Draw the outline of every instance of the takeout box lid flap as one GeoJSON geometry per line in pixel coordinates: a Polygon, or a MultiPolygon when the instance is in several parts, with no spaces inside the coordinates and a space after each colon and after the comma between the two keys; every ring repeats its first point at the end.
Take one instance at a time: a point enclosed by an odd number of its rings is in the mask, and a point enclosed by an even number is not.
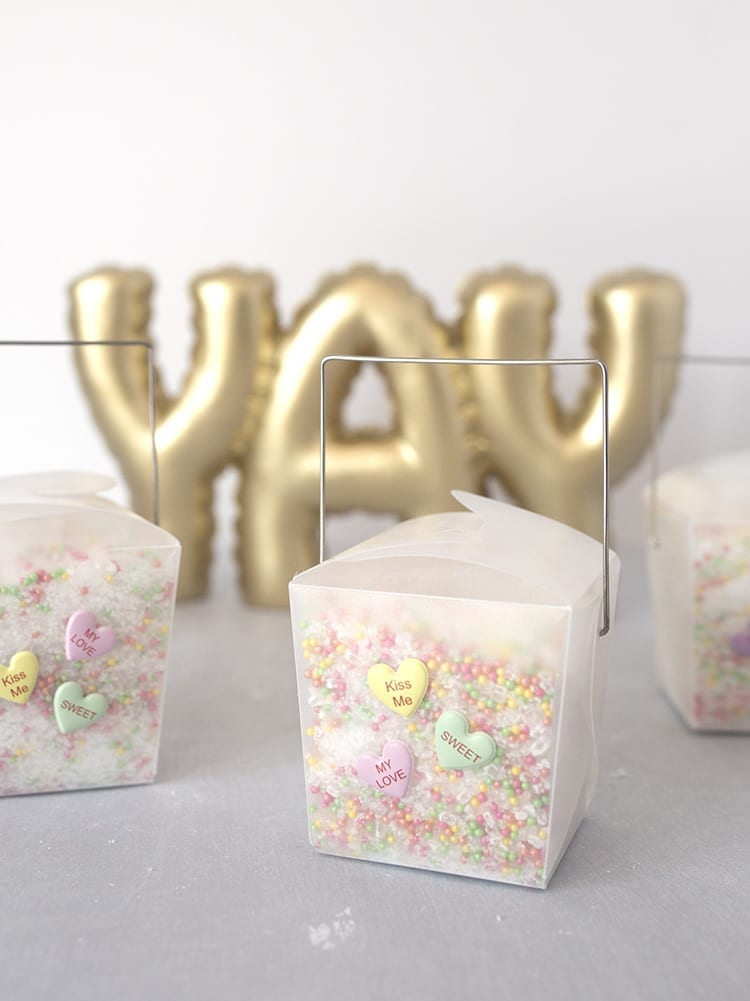
{"type": "Polygon", "coordinates": [[[737,451],[702,458],[694,462],[671,469],[662,473],[655,483],[648,484],[644,490],[644,498],[647,504],[652,501],[654,491],[659,505],[668,507],[688,517],[750,521],[750,451],[737,451]]]}
{"type": "Polygon", "coordinates": [[[100,495],[116,485],[116,480],[109,476],[96,473],[77,471],[51,471],[0,477],[0,524],[53,517],[96,514],[118,522],[131,521],[140,523],[148,532],[150,545],[179,545],[178,540],[165,530],[137,514],[109,499],[100,495]]]}
{"type": "MultiPolygon", "coordinates": [[[[463,491],[454,491],[452,496],[467,509],[462,512],[448,512],[414,518],[396,525],[296,576],[295,583],[315,585],[324,568],[333,569],[334,564],[372,561],[373,579],[376,584],[376,561],[415,558],[445,559],[483,567],[523,581],[547,592],[554,600],[567,604],[580,598],[602,574],[602,546],[599,541],[558,521],[509,504],[463,491]]],[[[616,569],[620,565],[616,554],[610,549],[610,566],[616,569]]]]}

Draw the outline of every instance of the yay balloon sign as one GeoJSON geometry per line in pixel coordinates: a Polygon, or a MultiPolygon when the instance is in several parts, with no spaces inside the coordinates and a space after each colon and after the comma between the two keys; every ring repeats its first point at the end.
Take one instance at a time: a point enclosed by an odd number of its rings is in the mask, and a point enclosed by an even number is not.
{"type": "MultiPolygon", "coordinates": [[[[183,542],[180,597],[198,597],[206,592],[213,526],[212,483],[229,463],[240,468],[239,558],[245,598],[253,604],[286,604],[288,579],[317,561],[319,364],[326,354],[543,358],[548,355],[556,293],[546,278],[511,267],[475,275],[464,286],[458,319],[452,324],[437,319],[427,301],[405,279],[364,266],[327,280],[285,332],[278,323],[272,280],[266,274],[230,268],[198,276],[192,283],[197,338],[191,368],[181,393],[170,398],[157,382],[157,433],[163,526],[183,542]]],[[[593,375],[576,406],[565,410],[553,396],[547,370],[470,366],[384,366],[381,371],[393,402],[394,426],[386,432],[354,431],[345,425],[341,410],[358,366],[340,364],[329,371],[327,498],[332,513],[358,509],[410,517],[445,509],[451,488],[480,492],[489,476],[497,476],[520,504],[595,535],[599,534],[601,449],[599,388],[593,375]]],[[[591,353],[609,365],[612,482],[616,482],[636,463],[650,441],[651,377],[663,379],[659,395],[666,409],[674,387],[675,369],[664,365],[652,376],[652,355],[677,353],[683,327],[684,295],[674,278],[645,270],[602,277],[590,291],[591,353]]],[[[151,472],[146,369],[133,352],[75,352],[80,378],[94,415],[130,484],[135,511],[150,513],[151,472]]],[[[73,337],[83,340],[147,340],[153,282],[145,271],[108,268],[84,277],[71,286],[73,337]]]]}

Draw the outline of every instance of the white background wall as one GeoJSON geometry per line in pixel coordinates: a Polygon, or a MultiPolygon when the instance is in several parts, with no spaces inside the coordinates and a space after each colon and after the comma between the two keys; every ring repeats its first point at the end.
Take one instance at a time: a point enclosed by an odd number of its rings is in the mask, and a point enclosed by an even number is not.
{"type": "MultiPolygon", "coordinates": [[[[364,259],[406,272],[447,319],[456,313],[455,289],[466,273],[512,261],[552,276],[561,297],[554,353],[584,353],[585,291],[598,275],[635,264],[671,271],[684,281],[690,294],[690,350],[745,351],[750,152],[748,131],[750,6],[740,0],[635,0],[623,5],[593,0],[490,2],[239,0],[130,0],[126,5],[90,0],[0,0],[0,336],[37,338],[66,336],[66,283],[103,262],[148,267],[159,279],[155,324],[161,365],[172,388],[181,381],[191,344],[186,286],[194,272],[230,262],[272,271],[285,321],[325,274],[364,259]]],[[[32,390],[19,402],[7,392],[1,466],[12,472],[65,426],[68,442],[87,434],[87,459],[99,448],[84,409],[58,391],[59,362],[47,376],[38,361],[32,390]]],[[[615,496],[623,542],[637,536],[633,486],[615,496]]],[[[693,410],[691,440],[701,433],[701,416],[693,410]]]]}

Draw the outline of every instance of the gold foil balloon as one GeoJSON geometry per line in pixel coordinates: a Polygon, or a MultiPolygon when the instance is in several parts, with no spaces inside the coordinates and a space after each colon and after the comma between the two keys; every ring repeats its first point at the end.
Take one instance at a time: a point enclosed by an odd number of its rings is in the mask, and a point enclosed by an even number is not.
{"type": "MultiPolygon", "coordinates": [[[[272,335],[276,324],[271,280],[264,274],[228,269],[198,276],[192,284],[197,334],[192,366],[183,389],[175,399],[167,398],[157,381],[157,444],[159,460],[161,524],[181,540],[183,551],[178,595],[186,599],[206,593],[212,528],[212,481],[223,468],[245,450],[256,417],[254,392],[267,377],[272,335]]],[[[148,388],[144,352],[104,348],[75,352],[79,376],[95,417],[131,488],[134,510],[151,517],[152,477],[147,402],[148,388]]],[[[148,340],[152,280],[143,270],[100,269],[71,285],[73,336],[82,340],[148,340]]]]}
{"type": "MultiPolygon", "coordinates": [[[[435,319],[427,303],[403,278],[384,274],[370,267],[358,267],[325,283],[309,305],[304,307],[280,347],[277,376],[270,388],[262,420],[244,465],[241,489],[240,556],[245,596],[252,603],[286,604],[288,582],[294,573],[317,562],[320,360],[327,354],[381,355],[441,357],[449,351],[447,333],[435,319]]],[[[373,512],[391,512],[401,518],[442,510],[451,505],[451,488],[477,489],[479,480],[469,445],[455,369],[449,366],[379,366],[393,401],[396,427],[386,432],[353,432],[343,425],[340,410],[359,365],[338,363],[327,374],[327,499],[331,513],[357,509],[373,512]]]]}
{"type": "MultiPolygon", "coordinates": [[[[316,561],[319,460],[319,365],[326,354],[438,357],[461,351],[465,357],[546,358],[555,293],[547,279],[511,267],[473,276],[464,287],[462,314],[453,332],[436,320],[425,300],[402,278],[361,266],[326,282],[283,337],[278,330],[271,281],[266,275],[229,269],[198,277],[192,285],[198,336],[192,367],[183,391],[173,400],[157,389],[162,521],[184,543],[180,597],[204,594],[210,559],[212,480],[230,461],[241,466],[239,559],[246,600],[266,604],[285,604],[289,577],[316,561]]],[[[355,432],[344,425],[340,410],[359,365],[341,364],[328,369],[327,494],[330,511],[390,512],[403,518],[446,508],[451,488],[478,489],[489,475],[497,476],[520,503],[595,535],[600,532],[601,423],[599,381],[592,377],[575,408],[563,410],[552,392],[549,370],[510,367],[380,366],[393,400],[394,427],[386,432],[355,432]]],[[[685,300],[679,283],[666,275],[637,271],[602,278],[591,290],[591,353],[607,363],[610,375],[611,482],[621,479],[641,456],[649,443],[653,355],[679,351],[685,300]]],[[[96,417],[131,486],[135,509],[150,515],[151,473],[147,412],[147,374],[142,353],[103,349],[76,353],[82,383],[96,417]]],[[[74,337],[90,340],[146,338],[152,282],[145,272],[105,269],[81,279],[72,286],[74,337]]],[[[675,366],[659,365],[660,397],[665,412],[674,388],[675,366]]]]}
{"type": "MultiPolygon", "coordinates": [[[[512,495],[524,506],[567,523],[597,537],[601,532],[601,395],[598,375],[594,373],[576,408],[563,410],[551,392],[549,371],[542,369],[471,367],[471,377],[486,445],[484,471],[498,475],[512,495]]],[[[618,482],[637,462],[650,442],[652,377],[661,378],[662,416],[666,412],[675,382],[675,365],[660,365],[654,377],[653,356],[679,352],[683,325],[684,295],[678,282],[668,276],[642,271],[633,271],[602,278],[589,293],[592,322],[591,355],[605,361],[609,371],[611,482],[618,482]]],[[[466,357],[547,358],[550,341],[550,318],[555,306],[555,293],[547,279],[511,267],[470,278],[463,296],[464,312],[459,324],[460,341],[466,357]]]]}

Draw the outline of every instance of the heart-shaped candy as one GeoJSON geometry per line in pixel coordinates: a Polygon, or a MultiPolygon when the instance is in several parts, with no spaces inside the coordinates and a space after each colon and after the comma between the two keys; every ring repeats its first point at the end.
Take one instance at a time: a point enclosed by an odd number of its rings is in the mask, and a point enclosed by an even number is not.
{"type": "Polygon", "coordinates": [[[88,659],[104,655],[115,646],[117,639],[115,632],[110,626],[97,626],[95,616],[89,610],[80,609],[71,615],[66,626],[65,643],[65,651],[66,659],[70,661],[88,659]]]}
{"type": "Polygon", "coordinates": [[[11,659],[9,666],[0,665],[0,698],[19,704],[25,704],[29,699],[35,686],[39,672],[39,664],[35,655],[27,650],[16,653],[11,659]]]}
{"type": "Polygon", "coordinates": [[[397,671],[383,663],[377,663],[369,669],[367,678],[369,687],[373,694],[388,708],[406,718],[414,713],[424,698],[429,682],[429,670],[423,662],[415,658],[407,658],[400,663],[397,671]]]}
{"type": "Polygon", "coordinates": [[[53,702],[55,717],[59,728],[62,733],[70,733],[91,725],[106,712],[108,705],[106,698],[98,693],[93,693],[84,697],[82,688],[78,683],[70,681],[59,685],[55,692],[53,702]]]}
{"type": "Polygon", "coordinates": [[[750,622],[744,630],[731,636],[730,641],[730,645],[733,652],[740,657],[750,657],[750,622]]]}
{"type": "Polygon", "coordinates": [[[441,714],[435,724],[435,743],[440,764],[443,768],[452,769],[478,768],[490,763],[494,759],[496,752],[495,740],[487,733],[480,731],[469,733],[469,726],[465,717],[459,711],[447,710],[441,714]]]}
{"type": "Polygon", "coordinates": [[[413,766],[413,759],[409,747],[398,739],[385,743],[381,756],[368,753],[359,756],[356,761],[356,769],[360,778],[373,788],[380,790],[386,795],[399,799],[403,798],[408,790],[410,784],[413,766]]]}

